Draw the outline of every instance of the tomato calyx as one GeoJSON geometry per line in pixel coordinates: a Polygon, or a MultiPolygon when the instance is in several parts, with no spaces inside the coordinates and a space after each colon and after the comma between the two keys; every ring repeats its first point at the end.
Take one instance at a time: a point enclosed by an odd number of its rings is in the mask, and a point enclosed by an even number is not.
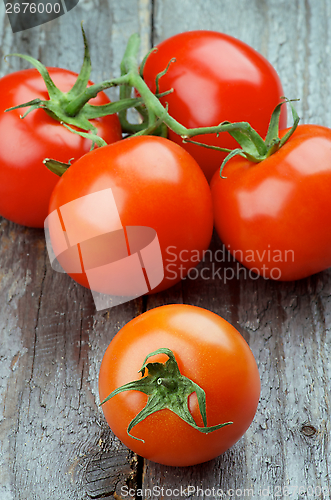
{"type": "Polygon", "coordinates": [[[41,62],[30,56],[15,53],[9,54],[5,57],[14,56],[19,57],[29,61],[38,71],[44,80],[50,99],[44,100],[37,98],[25,103],[6,109],[6,112],[25,107],[30,108],[20,117],[23,119],[32,111],[39,108],[44,109],[51,117],[60,122],[72,131],[78,133],[79,132],[69,127],[70,125],[84,131],[93,131],[88,135],[83,132],[79,134],[92,140],[92,150],[97,142],[98,145],[106,145],[105,141],[99,139],[97,135],[97,129],[90,120],[110,115],[139,104],[141,100],[138,98],[125,99],[98,106],[89,104],[88,101],[97,96],[98,93],[117,83],[104,82],[100,84],[88,85],[89,79],[91,72],[91,63],[88,44],[83,26],[81,23],[82,34],[84,42],[84,58],[82,67],[75,83],[71,89],[67,92],[63,92],[57,88],[47,69],[41,62]]]}
{"type": "MultiPolygon", "coordinates": [[[[224,178],[222,175],[223,168],[229,160],[235,156],[241,156],[255,163],[262,162],[280,149],[288,140],[292,135],[297,127],[300,119],[295,109],[292,104],[292,100],[283,97],[281,102],[276,106],[272,114],[269,125],[267,134],[265,140],[246,122],[229,124],[228,133],[237,141],[241,148],[237,148],[231,151],[224,160],[220,168],[220,177],[224,178]],[[293,119],[293,124],[289,131],[280,140],[279,135],[279,123],[281,106],[287,103],[290,105],[293,119]]],[[[226,122],[222,123],[225,127],[226,122]]]]}
{"type": "Polygon", "coordinates": [[[71,162],[66,163],[55,160],[53,159],[47,158],[43,160],[43,164],[52,172],[61,177],[71,165],[71,162]]]}
{"type": "Polygon", "coordinates": [[[206,404],[206,396],[204,390],[196,383],[181,374],[174,354],[169,348],[160,348],[147,355],[139,372],[141,373],[143,378],[128,383],[114,390],[101,404],[102,405],[121,392],[132,390],[140,391],[148,396],[148,400],[146,405],[134,418],[129,424],[127,430],[127,434],[134,439],[144,442],[145,441],[129,433],[133,427],[144,420],[150,415],[160,410],[167,409],[173,412],[193,428],[203,433],[208,434],[234,422],[229,422],[207,427],[206,404]],[[204,426],[202,427],[198,426],[188,408],[188,398],[192,393],[196,393],[198,403],[204,426]],[[155,362],[146,362],[149,358],[158,354],[165,354],[169,357],[165,363],[155,362]],[[148,373],[145,375],[147,369],[148,373]]]}

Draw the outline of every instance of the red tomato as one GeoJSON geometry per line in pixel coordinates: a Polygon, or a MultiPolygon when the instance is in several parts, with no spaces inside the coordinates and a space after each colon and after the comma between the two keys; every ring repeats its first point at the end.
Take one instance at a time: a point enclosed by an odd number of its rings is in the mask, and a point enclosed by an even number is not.
{"type": "MultiPolygon", "coordinates": [[[[219,173],[215,173],[211,185],[214,207],[215,225],[220,238],[235,258],[256,273],[268,278],[283,280],[293,280],[300,279],[321,271],[331,266],[331,234],[329,216],[331,212],[331,200],[329,189],[331,182],[331,130],[317,125],[299,125],[290,139],[275,153],[261,163],[253,163],[241,157],[235,157],[226,164],[222,174],[226,179],[220,178],[219,173]]],[[[285,134],[286,130],[281,132],[281,137],[285,134]]]]}
{"type": "MultiPolygon", "coordinates": [[[[2,144],[0,151],[0,214],[6,218],[19,224],[34,227],[43,227],[48,212],[49,198],[60,177],[48,170],[42,162],[46,158],[52,158],[66,163],[72,158],[74,162],[81,156],[89,151],[92,142],[71,132],[41,109],[33,111],[23,119],[19,118],[28,108],[19,109],[4,113],[6,109],[37,98],[44,100],[49,98],[44,81],[36,69],[28,69],[9,74],[0,80],[0,132],[2,144]]],[[[97,119],[92,122],[97,127],[99,134],[108,143],[120,140],[122,136],[119,121],[116,115],[97,119]]],[[[77,77],[75,73],[57,68],[47,68],[57,87],[64,92],[68,92],[75,82],[77,77]]],[[[91,103],[97,105],[105,104],[110,101],[105,94],[99,94],[91,103]]]]}
{"type": "MultiPolygon", "coordinates": [[[[136,255],[137,249],[127,248],[129,236],[122,233],[133,227],[148,227],[156,231],[161,251],[164,268],[164,278],[157,287],[151,286],[153,292],[165,289],[180,281],[192,266],[196,266],[210,243],[213,227],[212,204],[210,188],[197,163],[183,148],[164,138],[152,136],[136,136],[95,150],[82,157],[66,171],[54,189],[50,203],[50,213],[57,210],[62,222],[62,228],[50,219],[50,234],[53,247],[63,268],[79,283],[96,291],[119,296],[138,296],[134,279],[124,280],[124,275],[119,272],[118,279],[110,280],[103,272],[105,268],[101,267],[100,277],[95,278],[95,268],[115,261],[117,265],[123,260],[123,274],[128,265],[124,255],[136,255]],[[86,272],[71,272],[73,260],[78,253],[61,252],[63,228],[71,241],[71,249],[75,252],[75,243],[79,242],[84,269],[93,269],[93,285],[89,285],[86,272]],[[97,197],[89,209],[86,204],[93,198],[82,198],[97,192],[97,197]],[[64,205],[71,212],[64,222],[64,205]],[[109,205],[112,196],[116,209],[109,205]],[[82,200],[78,203],[68,204],[74,200],[82,200]]],[[[145,241],[138,241],[139,252],[145,245],[145,241]]]]}
{"type": "MultiPolygon", "coordinates": [[[[168,305],[151,310],[132,320],[121,329],[111,342],[102,361],[99,378],[100,401],[104,400],[114,389],[142,377],[139,371],[146,356],[157,349],[167,347],[173,351],[181,373],[197,384],[205,391],[207,423],[210,426],[230,421],[234,423],[205,435],[189,425],[168,409],[155,412],[132,428],[131,434],[145,442],[139,441],[127,435],[127,428],[130,422],[146,405],[147,395],[137,391],[129,391],[118,394],[102,405],[106,420],[117,437],[128,447],[143,457],[162,464],[177,466],[194,465],[211,459],[221,454],[239,440],[252,422],[257,408],[260,392],[260,382],[258,370],[253,354],[245,341],[235,328],[222,318],[207,310],[189,305],[168,305]]],[[[203,426],[195,393],[189,396],[189,409],[197,425],[203,426]]],[[[168,358],[163,354],[151,357],[151,362],[164,362],[168,358]]]]}
{"type": "MultiPolygon", "coordinates": [[[[157,51],[149,55],[143,72],[145,81],[154,93],[156,89],[155,81],[157,74],[165,69],[172,58],[177,60],[171,63],[167,73],[159,79],[159,93],[174,89],[173,93],[159,99],[163,105],[169,104],[168,111],[175,119],[188,128],[215,126],[224,121],[237,122],[247,121],[262,137],[266,135],[271,114],[283,94],[281,82],[275,70],[265,58],[245,43],[228,35],[211,31],[190,31],[173,36],[157,45],[157,51]]],[[[209,181],[216,170],[221,164],[227,154],[190,144],[184,144],[183,147],[190,152],[200,165],[209,181]]],[[[238,145],[228,133],[221,133],[218,139],[215,135],[196,136],[194,140],[221,147],[233,149],[238,145]]],[[[170,130],[168,138],[182,145],[182,139],[170,130]]],[[[286,109],[281,113],[280,128],[286,128],[286,109]]]]}

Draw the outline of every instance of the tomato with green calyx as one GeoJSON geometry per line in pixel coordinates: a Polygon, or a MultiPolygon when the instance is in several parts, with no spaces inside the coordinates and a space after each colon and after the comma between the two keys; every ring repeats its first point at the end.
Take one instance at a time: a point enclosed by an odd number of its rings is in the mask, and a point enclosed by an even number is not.
{"type": "MultiPolygon", "coordinates": [[[[162,291],[180,281],[190,269],[198,264],[209,245],[213,229],[212,202],[210,188],[198,164],[183,148],[165,138],[153,136],[136,136],[90,151],[67,169],[54,189],[50,202],[49,233],[53,249],[63,269],[76,281],[94,291],[115,296],[138,296],[139,282],[134,281],[132,273],[128,279],[124,277],[129,265],[134,264],[134,259],[146,245],[141,239],[132,247],[130,237],[135,228],[151,228],[156,234],[159,243],[163,272],[158,286],[150,284],[150,292],[162,291]],[[81,270],[74,272],[75,256],[80,257],[81,270]],[[69,238],[70,248],[62,252],[65,238],[69,238]],[[113,278],[114,274],[104,274],[115,270],[115,266],[118,271],[118,278],[113,278]],[[62,224],[58,223],[59,216],[62,224]]],[[[146,269],[149,261],[155,257],[156,247],[150,253],[140,254],[146,269]]]]}
{"type": "Polygon", "coordinates": [[[232,157],[222,170],[222,178],[218,172],[214,175],[211,185],[214,209],[215,225],[218,235],[234,257],[252,271],[266,278],[285,281],[301,279],[323,270],[331,266],[331,231],[329,219],[331,204],[329,189],[331,181],[331,129],[311,124],[297,126],[298,118],[294,113],[295,123],[292,128],[280,131],[278,142],[275,134],[272,147],[265,157],[261,156],[262,161],[255,161],[253,153],[249,158],[242,157],[243,151],[237,150],[241,156],[232,157]]]}
{"type": "MultiPolygon", "coordinates": [[[[150,89],[159,94],[168,93],[159,99],[171,116],[187,128],[208,127],[215,126],[224,121],[235,122],[248,122],[262,137],[266,134],[271,113],[283,94],[281,82],[275,70],[264,57],[242,41],[222,33],[201,30],[180,33],[158,44],[148,57],[143,67],[143,76],[150,89]]],[[[203,148],[189,142],[183,145],[198,162],[209,181],[225,157],[225,153],[216,150],[203,148]]],[[[194,139],[209,145],[232,149],[237,145],[229,134],[221,132],[218,136],[211,134],[194,139]]],[[[182,145],[182,137],[176,133],[176,129],[169,128],[168,138],[182,145]]],[[[286,128],[286,112],[281,113],[281,128],[286,128]]]]}
{"type": "Polygon", "coordinates": [[[180,304],[163,306],[149,311],[132,320],[119,331],[111,342],[102,360],[99,377],[99,393],[105,418],[115,434],[126,446],[147,459],[167,465],[178,466],[194,465],[214,458],[226,451],[243,435],[253,420],[257,408],[260,392],[260,380],[257,366],[250,348],[236,329],[221,317],[207,310],[194,306],[180,304]]]}
{"type": "Polygon", "coordinates": [[[113,111],[108,97],[102,92],[92,99],[89,104],[77,102],[81,96],[86,94],[86,87],[91,87],[93,83],[89,81],[90,63],[87,45],[85,45],[85,57],[80,75],[64,69],[56,68],[46,68],[38,61],[28,56],[20,56],[32,63],[37,69],[27,69],[9,74],[0,79],[0,134],[2,145],[0,149],[0,215],[16,223],[33,227],[43,227],[47,215],[50,196],[58,180],[58,176],[46,169],[42,161],[49,156],[64,162],[75,161],[91,149],[92,141],[72,133],[60,123],[63,122],[82,130],[95,130],[108,144],[122,139],[122,133],[117,114],[103,116],[113,111]],[[22,118],[21,107],[31,106],[22,118]]]}
{"type": "MultiPolygon", "coordinates": [[[[0,80],[0,133],[3,145],[0,150],[0,214],[4,217],[19,224],[32,227],[43,227],[48,211],[49,200],[52,192],[59,179],[56,175],[44,167],[43,160],[48,157],[55,157],[60,161],[66,162],[70,160],[75,161],[90,150],[92,141],[74,134],[62,126],[60,122],[55,120],[42,109],[36,110],[21,120],[19,109],[4,113],[6,109],[37,96],[43,99],[48,99],[47,90],[41,77],[35,69],[27,69],[8,75],[0,80]]],[[[122,136],[120,124],[116,115],[93,120],[97,130],[107,143],[121,140],[122,136]]],[[[77,75],[69,71],[55,68],[49,68],[49,72],[53,80],[62,91],[69,91],[76,81],[77,75]]],[[[110,102],[106,95],[99,94],[92,103],[96,105],[103,105],[110,102]]]]}

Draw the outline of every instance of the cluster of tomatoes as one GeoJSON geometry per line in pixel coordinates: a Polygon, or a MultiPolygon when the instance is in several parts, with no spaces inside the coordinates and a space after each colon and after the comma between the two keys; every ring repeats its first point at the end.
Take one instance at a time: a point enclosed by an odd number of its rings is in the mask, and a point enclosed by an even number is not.
{"type": "MultiPolygon", "coordinates": [[[[286,109],[278,107],[284,93],[278,75],[266,59],[241,41],[223,34],[209,31],[196,31],[179,34],[163,42],[149,54],[142,67],[142,80],[169,118],[167,138],[142,131],[124,139],[118,114],[92,117],[92,107],[105,106],[110,102],[103,91],[89,101],[92,129],[108,144],[90,151],[90,135],[75,133],[42,106],[52,92],[61,104],[62,95],[54,91],[53,82],[66,96],[75,87],[75,98],[82,89],[75,81],[77,76],[67,70],[48,68],[47,84],[35,68],[10,74],[0,80],[1,101],[0,124],[3,146],[0,151],[0,214],[10,220],[30,227],[43,227],[47,215],[76,200],[111,188],[122,225],[151,227],[156,231],[163,257],[171,247],[178,273],[164,269],[164,277],[153,293],[175,285],[202,257],[209,246],[214,226],[225,245],[245,266],[268,278],[273,263],[277,263],[277,280],[301,279],[331,266],[331,231],[327,231],[331,202],[328,186],[331,182],[331,129],[315,125],[301,125],[286,130],[286,109]],[[216,127],[220,123],[248,122],[260,139],[242,150],[237,145],[246,144],[253,134],[246,134],[247,127],[230,132],[198,134],[184,138],[178,123],[189,130],[216,127]],[[44,158],[52,158],[71,165],[60,178],[44,166],[44,158]],[[25,100],[33,107],[22,119],[19,106],[25,100]],[[229,156],[220,176],[220,167],[229,151],[229,156]]],[[[259,398],[260,384],[256,363],[246,343],[233,327],[212,313],[195,307],[182,305],[162,307],[148,312],[126,325],[111,343],[102,363],[100,375],[100,394],[106,419],[120,439],[136,452],[152,460],[173,465],[189,465],[211,459],[224,451],[241,437],[253,419],[259,398]],[[181,383],[185,386],[182,415],[175,403],[181,383]],[[131,386],[142,364],[143,382],[141,390],[131,386]],[[149,355],[154,362],[145,363],[149,355]],[[166,348],[171,354],[159,351],[166,348]]],[[[96,235],[102,225],[109,226],[106,215],[96,219],[86,210],[72,210],[72,225],[96,235]]],[[[83,286],[90,286],[83,270],[68,273],[83,286]]],[[[137,108],[146,117],[152,112],[139,101],[137,108]]],[[[104,254],[117,252],[103,239],[104,254]]],[[[53,246],[57,245],[57,231],[53,229],[53,246]]]]}

